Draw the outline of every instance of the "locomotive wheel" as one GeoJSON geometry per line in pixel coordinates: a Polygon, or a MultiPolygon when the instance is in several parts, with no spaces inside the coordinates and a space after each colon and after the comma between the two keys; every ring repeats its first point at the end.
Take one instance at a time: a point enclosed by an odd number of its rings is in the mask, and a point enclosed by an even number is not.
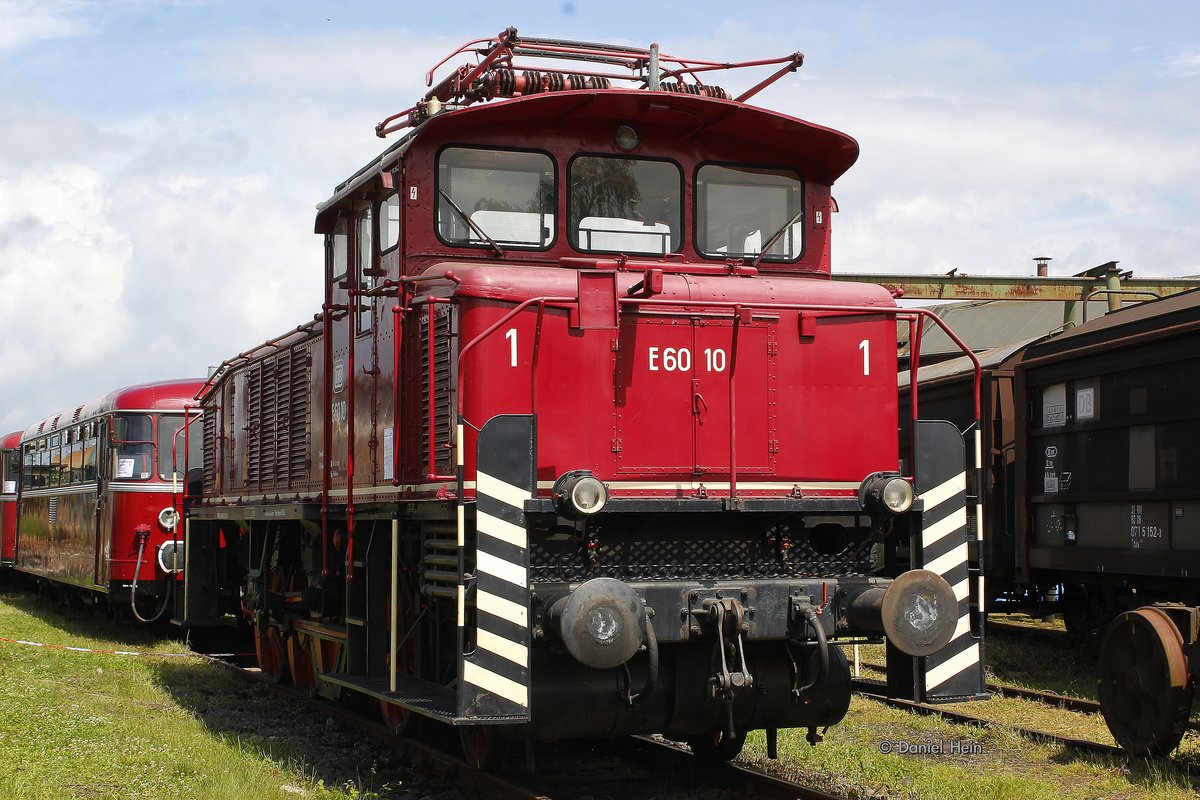
{"type": "Polygon", "coordinates": [[[255,639],[255,646],[258,665],[262,672],[270,677],[277,683],[287,683],[288,675],[286,656],[284,645],[278,629],[273,626],[268,626],[265,632],[256,632],[255,639]]]}
{"type": "Polygon", "coordinates": [[[507,760],[510,742],[499,726],[491,725],[458,726],[458,731],[461,749],[468,766],[477,771],[488,772],[496,771],[505,764],[507,760]]]}
{"type": "Polygon", "coordinates": [[[1113,737],[1126,750],[1137,755],[1166,756],[1178,745],[1186,728],[1193,696],[1181,634],[1166,612],[1153,607],[1145,607],[1119,615],[1106,633],[1100,649],[1098,691],[1103,715],[1113,737]]]}
{"type": "Polygon", "coordinates": [[[286,647],[289,667],[293,683],[296,687],[304,690],[310,696],[315,695],[316,683],[316,672],[314,666],[311,647],[313,639],[308,634],[300,633],[295,633],[286,639],[286,647]]]}
{"type": "Polygon", "coordinates": [[[745,731],[736,732],[731,738],[726,731],[715,731],[707,735],[688,739],[687,743],[696,758],[706,762],[727,762],[736,758],[744,746],[746,735],[745,731]]]}

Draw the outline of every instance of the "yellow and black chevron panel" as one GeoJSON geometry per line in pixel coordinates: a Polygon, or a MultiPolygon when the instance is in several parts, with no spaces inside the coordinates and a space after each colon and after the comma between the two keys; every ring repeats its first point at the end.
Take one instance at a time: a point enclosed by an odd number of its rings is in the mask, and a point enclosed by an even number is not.
{"type": "Polygon", "coordinates": [[[464,656],[459,693],[459,717],[470,718],[527,719],[529,707],[530,594],[528,580],[528,537],[524,512],[525,501],[533,496],[536,484],[535,465],[534,417],[530,415],[499,415],[488,421],[479,433],[476,452],[475,629],[467,638],[474,644],[471,652],[464,656]]]}
{"type": "Polygon", "coordinates": [[[940,421],[918,421],[915,438],[917,447],[916,490],[923,507],[919,538],[920,566],[943,577],[952,588],[958,603],[958,622],[952,639],[942,650],[923,659],[921,670],[924,698],[928,701],[945,701],[978,697],[985,689],[982,662],[982,639],[972,631],[971,616],[979,606],[979,597],[973,600],[969,542],[977,536],[968,524],[965,450],[962,436],[952,423],[940,421]]]}

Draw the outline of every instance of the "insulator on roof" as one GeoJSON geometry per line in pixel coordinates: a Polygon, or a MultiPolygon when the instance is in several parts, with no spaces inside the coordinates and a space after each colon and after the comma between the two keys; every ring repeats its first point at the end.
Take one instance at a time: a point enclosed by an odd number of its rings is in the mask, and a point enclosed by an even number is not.
{"type": "Polygon", "coordinates": [[[604,78],[571,73],[525,71],[519,74],[508,68],[498,68],[488,72],[476,85],[479,96],[487,98],[502,97],[509,97],[567,90],[606,89],[610,87],[610,81],[604,78]]]}
{"type": "Polygon", "coordinates": [[[730,95],[722,88],[718,86],[686,83],[677,81],[675,82],[664,82],[660,84],[660,88],[664,91],[668,92],[681,93],[704,96],[717,99],[730,99],[730,95]]]}

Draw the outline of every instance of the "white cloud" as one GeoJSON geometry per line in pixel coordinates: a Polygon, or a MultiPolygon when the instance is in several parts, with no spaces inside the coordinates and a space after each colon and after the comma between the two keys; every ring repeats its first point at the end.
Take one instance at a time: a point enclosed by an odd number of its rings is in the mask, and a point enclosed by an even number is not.
{"type": "Polygon", "coordinates": [[[42,41],[79,35],[90,29],[84,17],[85,4],[75,0],[0,0],[0,53],[22,47],[42,41]]]}

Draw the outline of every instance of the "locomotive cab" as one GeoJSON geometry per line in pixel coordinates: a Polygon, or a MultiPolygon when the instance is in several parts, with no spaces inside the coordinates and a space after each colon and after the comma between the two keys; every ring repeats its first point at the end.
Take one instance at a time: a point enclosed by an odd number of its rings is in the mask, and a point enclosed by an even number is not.
{"type": "MultiPolygon", "coordinates": [[[[318,212],[316,229],[326,240],[326,298],[318,319],[224,364],[205,388],[205,497],[191,513],[188,547],[228,540],[240,552],[239,612],[254,622],[263,670],[319,692],[366,692],[398,729],[428,718],[461,726],[471,758],[489,762],[505,737],[530,740],[656,732],[690,741],[697,752],[731,758],[750,729],[827,726],[840,720],[849,705],[850,675],[839,642],[889,640],[893,691],[920,700],[982,696],[977,591],[968,557],[963,439],[952,425],[917,422],[914,464],[899,463],[895,324],[923,312],[900,309],[882,287],[830,282],[830,186],[857,158],[857,144],[845,134],[746,104],[757,88],[738,97],[692,78],[727,65],[671,58],[652,50],[520,38],[511,30],[460,50],[479,56],[379,128],[413,127],[407,135],[344,184],[318,212]],[[613,75],[520,65],[565,56],[631,69],[636,87],[612,88],[613,75]]],[[[187,576],[218,575],[218,570],[189,557],[187,576]]],[[[800,66],[797,54],[775,60],[777,78],[800,66]]]]}

